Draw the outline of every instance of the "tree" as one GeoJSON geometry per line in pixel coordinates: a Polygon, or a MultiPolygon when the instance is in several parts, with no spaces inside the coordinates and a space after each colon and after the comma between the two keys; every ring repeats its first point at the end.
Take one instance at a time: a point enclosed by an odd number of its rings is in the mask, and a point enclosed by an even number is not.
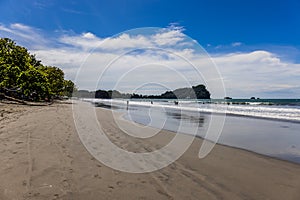
{"type": "Polygon", "coordinates": [[[47,81],[49,85],[49,91],[52,96],[59,96],[63,95],[64,85],[64,72],[60,69],[56,67],[50,66],[40,66],[39,68],[45,75],[47,79],[47,81]]]}
{"type": "Polygon", "coordinates": [[[64,94],[62,95],[66,96],[71,97],[73,93],[74,91],[75,93],[77,89],[76,88],[74,83],[70,80],[64,80],[64,85],[63,92],[64,94]]]}
{"type": "Polygon", "coordinates": [[[64,80],[64,72],[60,68],[52,66],[46,66],[42,65],[41,61],[37,60],[34,55],[31,55],[25,47],[18,46],[14,41],[8,38],[0,38],[0,93],[4,93],[5,95],[25,99],[34,100],[38,100],[55,97],[61,96],[67,94],[67,97],[71,95],[75,87],[73,82],[69,80],[68,81],[64,80]]]}
{"type": "Polygon", "coordinates": [[[21,72],[24,71],[28,70],[30,66],[35,66],[40,63],[35,59],[35,57],[29,54],[26,48],[19,46],[16,45],[15,42],[8,38],[2,38],[4,39],[0,39],[0,67],[1,65],[0,72],[0,88],[4,87],[9,89],[17,87],[16,82],[17,79],[21,72]]]}
{"type": "Polygon", "coordinates": [[[97,90],[95,93],[95,98],[111,99],[110,98],[108,91],[102,90],[97,90]]]}
{"type": "Polygon", "coordinates": [[[24,71],[21,72],[17,80],[17,83],[21,90],[23,95],[30,100],[38,100],[42,99],[49,98],[50,94],[49,87],[50,89],[49,84],[46,77],[43,72],[38,69],[31,66],[28,70],[24,71]]]}

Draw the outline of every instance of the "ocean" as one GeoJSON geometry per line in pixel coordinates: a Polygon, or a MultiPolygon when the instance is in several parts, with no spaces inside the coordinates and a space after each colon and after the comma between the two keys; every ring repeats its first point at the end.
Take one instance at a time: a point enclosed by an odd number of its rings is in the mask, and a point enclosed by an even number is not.
{"type": "MultiPolygon", "coordinates": [[[[254,99],[256,100],[248,99],[231,99],[227,100],[223,99],[199,100],[176,100],[179,104],[175,105],[174,100],[163,99],[162,100],[152,99],[134,99],[129,101],[131,106],[140,106],[163,107],[173,109],[198,112],[215,113],[243,116],[272,119],[284,120],[291,121],[300,122],[300,99],[254,99]]],[[[85,99],[94,102],[100,102],[108,104],[112,104],[117,107],[122,108],[126,105],[127,100],[113,99],[115,100],[93,99],[85,99]]]]}
{"type": "Polygon", "coordinates": [[[221,132],[216,142],[222,144],[231,146],[290,161],[300,163],[300,99],[227,99],[196,100],[152,99],[133,99],[129,100],[117,99],[84,99],[84,101],[89,101],[99,107],[112,108],[119,112],[123,112],[125,118],[143,125],[178,132],[185,134],[195,134],[196,130],[196,136],[203,138],[208,138],[206,134],[213,120],[225,121],[221,128],[221,132]]]}

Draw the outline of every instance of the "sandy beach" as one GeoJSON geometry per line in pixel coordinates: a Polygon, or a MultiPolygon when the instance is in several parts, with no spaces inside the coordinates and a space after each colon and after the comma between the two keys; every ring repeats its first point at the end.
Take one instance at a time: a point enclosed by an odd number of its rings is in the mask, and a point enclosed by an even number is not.
{"type": "MultiPolygon", "coordinates": [[[[162,169],[151,173],[135,174],[122,172],[109,168],[90,155],[81,142],[75,128],[72,112],[72,105],[68,102],[61,102],[46,106],[28,106],[0,103],[0,156],[1,160],[0,171],[0,200],[21,199],[133,199],[281,199],[300,199],[300,165],[267,157],[239,149],[220,145],[216,145],[212,152],[202,160],[197,157],[202,140],[197,137],[186,152],[177,161],[162,169]]],[[[112,120],[111,110],[96,107],[98,119],[103,127],[107,130],[109,138],[120,147],[135,152],[151,151],[162,146],[173,137],[174,133],[162,130],[158,136],[147,140],[133,139],[125,135],[112,120]]],[[[127,122],[129,127],[131,122],[127,122]]]]}

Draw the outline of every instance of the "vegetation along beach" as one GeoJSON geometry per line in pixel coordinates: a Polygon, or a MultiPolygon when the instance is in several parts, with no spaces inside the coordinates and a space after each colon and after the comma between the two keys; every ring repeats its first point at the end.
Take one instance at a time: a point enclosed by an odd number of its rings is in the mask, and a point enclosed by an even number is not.
{"type": "Polygon", "coordinates": [[[0,200],[176,200],[300,200],[300,69],[300,3],[296,1],[231,1],[178,0],[170,1],[118,1],[41,0],[27,1],[7,0],[0,3],[0,200]]]}
{"type": "MultiPolygon", "coordinates": [[[[2,163],[0,172],[1,180],[1,199],[122,199],[125,194],[127,199],[183,199],[187,198],[196,199],[200,197],[206,199],[246,199],[250,198],[257,199],[295,199],[299,198],[300,171],[299,164],[284,161],[240,149],[222,145],[217,145],[205,159],[198,159],[199,148],[204,140],[196,138],[186,152],[178,160],[166,167],[152,173],[134,174],[118,171],[106,166],[90,155],[81,142],[77,134],[73,119],[72,105],[96,100],[87,99],[83,102],[79,100],[64,100],[56,99],[51,105],[40,97],[39,102],[14,100],[19,97],[17,92],[13,92],[12,98],[5,98],[8,93],[2,95],[1,107],[0,130],[1,143],[0,152],[2,163]]],[[[95,108],[97,117],[104,129],[109,130],[106,135],[118,146],[133,152],[150,152],[164,145],[174,137],[174,132],[162,129],[157,136],[144,140],[128,136],[118,127],[113,116],[118,115],[127,127],[136,127],[135,122],[123,119],[122,114],[125,103],[115,103],[115,109],[108,109],[101,106],[95,108]]],[[[150,100],[144,101],[131,99],[130,105],[136,112],[140,109],[138,102],[151,106],[160,104],[157,99],[153,99],[154,103],[150,104],[150,100]]],[[[113,105],[107,100],[98,100],[104,104],[113,105]]],[[[192,116],[186,116],[187,123],[193,120],[192,116]]],[[[140,123],[144,123],[141,116],[132,114],[133,117],[140,116],[140,123]]],[[[50,99],[54,99],[54,96],[46,96],[50,99]]],[[[237,119],[231,123],[239,123],[237,119]]],[[[252,131],[251,127],[243,127],[252,131]]],[[[171,121],[169,126],[174,126],[171,121]]],[[[11,40],[5,40],[12,44],[11,40]]],[[[179,101],[181,105],[185,101],[179,101]]],[[[29,96],[24,98],[29,100],[29,96]]],[[[192,137],[188,135],[184,137],[192,137]]]]}

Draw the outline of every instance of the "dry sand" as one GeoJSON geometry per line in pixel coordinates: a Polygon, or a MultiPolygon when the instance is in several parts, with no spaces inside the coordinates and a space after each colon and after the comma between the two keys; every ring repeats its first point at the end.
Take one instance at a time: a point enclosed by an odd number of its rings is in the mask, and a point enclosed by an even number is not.
{"type": "MultiPolygon", "coordinates": [[[[300,165],[295,164],[275,159],[238,149],[219,145],[204,159],[198,159],[198,153],[202,140],[196,138],[191,146],[180,159],[167,167],[155,172],[142,174],[132,174],[117,171],[107,167],[92,157],[81,143],[75,129],[72,113],[71,105],[67,103],[61,103],[48,106],[37,106],[33,107],[25,106],[4,104],[0,104],[0,156],[1,160],[0,171],[0,199],[6,200],[13,199],[156,199],[283,199],[300,199],[300,165]]],[[[132,139],[121,132],[111,118],[111,111],[97,107],[97,114],[102,126],[109,131],[109,137],[116,144],[125,149],[133,151],[150,151],[154,148],[158,148],[173,137],[173,133],[166,131],[162,131],[157,138],[144,140],[132,139]]]]}

